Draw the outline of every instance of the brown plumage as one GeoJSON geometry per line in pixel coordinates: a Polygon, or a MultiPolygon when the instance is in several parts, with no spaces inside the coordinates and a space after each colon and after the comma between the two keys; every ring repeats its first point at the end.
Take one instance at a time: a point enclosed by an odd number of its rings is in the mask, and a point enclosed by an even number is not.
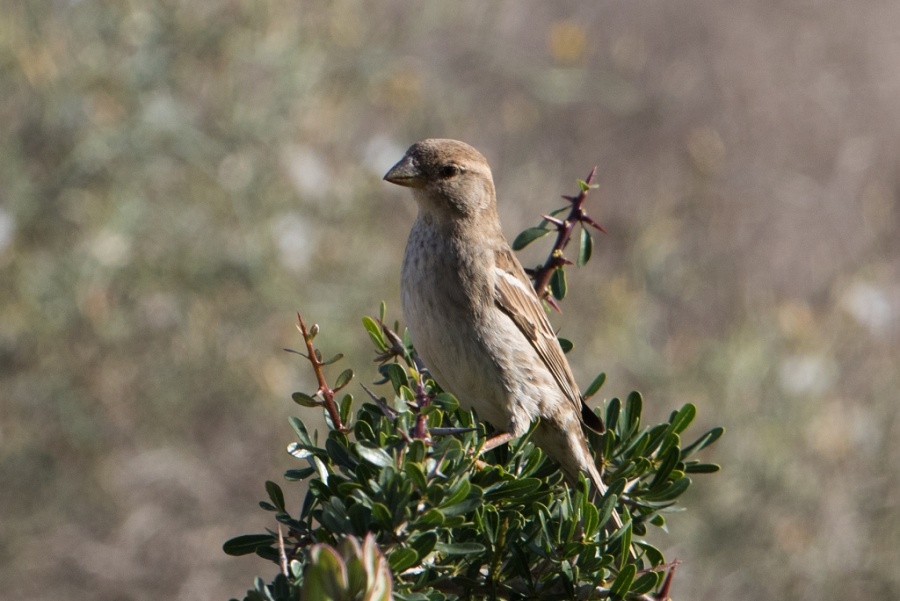
{"type": "Polygon", "coordinates": [[[523,435],[538,417],[541,421],[531,440],[557,461],[569,482],[577,481],[577,474],[583,471],[601,494],[605,491],[600,472],[588,448],[582,425],[602,432],[603,422],[587,407],[539,298],[501,231],[491,170],[485,158],[471,146],[455,140],[430,139],[415,143],[385,176],[386,181],[411,188],[419,211],[409,237],[402,270],[401,293],[404,317],[419,355],[438,383],[511,439],[523,435]]]}

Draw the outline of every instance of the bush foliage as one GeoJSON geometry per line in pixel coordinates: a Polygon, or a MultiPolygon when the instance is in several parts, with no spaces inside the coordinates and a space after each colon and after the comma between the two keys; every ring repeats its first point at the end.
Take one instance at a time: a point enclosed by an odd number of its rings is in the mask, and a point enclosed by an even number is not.
{"type": "MultiPolygon", "coordinates": [[[[697,413],[692,403],[672,412],[668,421],[651,427],[641,423],[643,400],[638,392],[607,401],[602,413],[608,429],[603,435],[589,433],[591,445],[601,453],[608,490],[599,499],[583,476],[574,488],[565,483],[558,466],[525,436],[482,454],[481,447],[493,431],[436,384],[417,362],[412,344],[397,322],[388,328],[384,303],[378,318],[364,317],[363,324],[375,348],[379,375],[361,404],[345,390],[355,375],[348,369],[340,371],[331,384],[325,373],[342,355],[326,360],[313,344],[319,328],[299,321],[299,330],[320,388],[314,393],[295,392],[292,399],[300,405],[325,409],[327,433],[309,432],[299,417],[289,420],[297,439],[287,449],[301,464],[284,475],[289,482],[307,481],[306,498],[297,512],[287,507],[281,486],[267,481],[268,499],[261,507],[273,513],[278,529],[228,540],[223,549],[234,556],[255,553],[280,565],[280,572],[270,584],[258,579],[244,601],[391,599],[437,601],[464,599],[537,599],[666,598],[674,567],[655,546],[643,539],[650,526],[665,528],[667,514],[677,510],[677,500],[691,484],[691,475],[718,471],[718,466],[695,459],[695,454],[721,437],[723,428],[712,428],[686,445],[681,438],[697,413]]],[[[550,294],[560,300],[566,262],[560,256],[576,222],[582,221],[579,256],[589,258],[591,240],[584,223],[594,224],[579,207],[589,187],[589,178],[580,196],[569,199],[584,218],[541,222],[540,229],[555,221],[559,236],[543,275],[550,294]]],[[[601,372],[585,391],[586,398],[596,395],[606,378],[601,372]]]]}

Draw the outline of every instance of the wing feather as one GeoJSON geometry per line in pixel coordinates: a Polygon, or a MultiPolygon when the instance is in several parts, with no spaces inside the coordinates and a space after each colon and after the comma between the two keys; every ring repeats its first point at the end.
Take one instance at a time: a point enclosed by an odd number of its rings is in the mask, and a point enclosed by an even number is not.
{"type": "Polygon", "coordinates": [[[603,421],[587,407],[581,395],[573,374],[541,303],[534,291],[522,267],[509,249],[504,249],[496,252],[495,302],[504,313],[509,316],[537,352],[564,394],[581,416],[585,425],[598,432],[604,432],[603,421]]]}

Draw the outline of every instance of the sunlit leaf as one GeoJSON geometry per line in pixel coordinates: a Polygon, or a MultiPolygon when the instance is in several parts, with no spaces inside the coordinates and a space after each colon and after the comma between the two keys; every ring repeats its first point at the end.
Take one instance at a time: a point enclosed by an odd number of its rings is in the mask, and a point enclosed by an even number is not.
{"type": "Polygon", "coordinates": [[[515,239],[512,244],[512,249],[518,251],[526,247],[534,241],[548,234],[551,230],[540,227],[531,227],[521,232],[515,239]]]}
{"type": "Polygon", "coordinates": [[[223,545],[223,550],[227,555],[238,556],[255,553],[259,547],[273,545],[276,541],[275,535],[269,534],[257,534],[255,535],[245,535],[236,537],[229,540],[223,545]]]}
{"type": "Polygon", "coordinates": [[[416,564],[418,560],[418,555],[416,551],[410,548],[398,548],[392,552],[388,558],[391,570],[395,573],[400,573],[416,564]]]}
{"type": "Polygon", "coordinates": [[[588,387],[583,394],[585,399],[589,398],[593,396],[598,392],[605,382],[606,378],[606,372],[602,372],[598,374],[588,387]]]}
{"type": "Polygon", "coordinates": [[[485,547],[481,544],[472,542],[473,543],[439,543],[435,546],[435,550],[440,553],[446,555],[466,555],[476,553],[481,553],[485,551],[485,547]]]}
{"type": "Polygon", "coordinates": [[[682,408],[672,414],[670,418],[670,429],[671,431],[679,434],[685,430],[693,420],[695,418],[697,411],[695,406],[690,403],[686,403],[682,408]]]}
{"type": "Polygon", "coordinates": [[[265,487],[268,495],[273,504],[278,510],[283,512],[286,511],[285,506],[285,500],[283,492],[279,485],[271,481],[265,481],[265,487]]]}
{"type": "Polygon", "coordinates": [[[717,464],[703,463],[687,463],[684,470],[687,473],[704,474],[708,474],[720,471],[721,467],[717,464]]]}
{"type": "Polygon", "coordinates": [[[591,235],[585,227],[582,227],[580,233],[579,250],[576,262],[577,266],[584,266],[590,259],[592,254],[593,240],[591,235]]]}
{"type": "Polygon", "coordinates": [[[373,319],[367,316],[362,318],[363,324],[373,343],[379,352],[383,352],[388,350],[389,346],[386,341],[380,325],[373,319]]]}
{"type": "Polygon", "coordinates": [[[354,375],[352,369],[347,369],[340,373],[336,381],[334,387],[335,391],[339,390],[345,387],[352,379],[354,375]]]}
{"type": "Polygon", "coordinates": [[[378,467],[386,467],[394,465],[394,460],[384,449],[365,443],[361,443],[354,446],[356,451],[362,459],[378,467]]]}
{"type": "Polygon", "coordinates": [[[322,405],[322,401],[318,400],[307,394],[302,392],[294,392],[292,395],[292,400],[296,403],[302,406],[309,407],[317,407],[322,405]]]}
{"type": "Polygon", "coordinates": [[[550,280],[550,287],[553,297],[558,300],[562,300],[566,297],[567,289],[566,274],[564,268],[559,267],[554,270],[550,280]]]}
{"type": "Polygon", "coordinates": [[[623,599],[630,589],[636,573],[637,569],[634,564],[629,564],[622,568],[611,586],[611,592],[612,598],[623,599]]]}

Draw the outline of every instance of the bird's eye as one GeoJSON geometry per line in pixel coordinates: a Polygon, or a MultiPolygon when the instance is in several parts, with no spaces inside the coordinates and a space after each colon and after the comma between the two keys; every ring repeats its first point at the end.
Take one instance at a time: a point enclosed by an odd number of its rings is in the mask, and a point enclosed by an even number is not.
{"type": "Polygon", "coordinates": [[[459,174],[460,170],[458,166],[452,164],[448,164],[441,167],[439,174],[441,177],[445,179],[453,177],[459,174]]]}

